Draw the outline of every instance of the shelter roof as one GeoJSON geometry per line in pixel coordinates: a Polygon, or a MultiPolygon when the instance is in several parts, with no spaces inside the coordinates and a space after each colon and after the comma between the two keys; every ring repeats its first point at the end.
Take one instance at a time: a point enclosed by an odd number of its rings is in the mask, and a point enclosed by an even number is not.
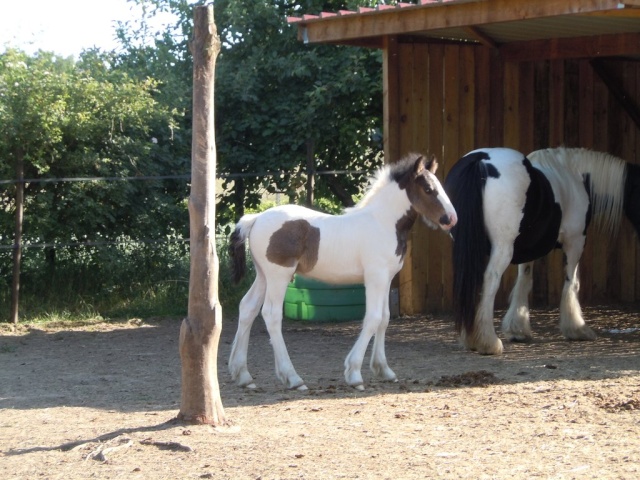
{"type": "Polygon", "coordinates": [[[307,43],[327,43],[382,48],[386,37],[396,36],[399,42],[444,42],[485,44],[515,59],[527,59],[544,57],[597,56],[623,55],[640,57],[640,0],[419,0],[414,3],[399,2],[395,5],[379,5],[374,8],[360,8],[356,11],[323,12],[319,14],[288,18],[288,22],[297,24],[299,39],[307,43]]]}

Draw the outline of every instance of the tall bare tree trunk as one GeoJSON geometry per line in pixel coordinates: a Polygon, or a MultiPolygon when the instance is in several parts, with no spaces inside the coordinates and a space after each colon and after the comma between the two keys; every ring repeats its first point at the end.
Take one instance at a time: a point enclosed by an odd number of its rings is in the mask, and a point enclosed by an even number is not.
{"type": "Polygon", "coordinates": [[[12,302],[11,303],[11,321],[15,326],[19,320],[19,306],[20,278],[22,251],[23,211],[24,213],[24,152],[19,148],[16,157],[16,172],[17,176],[16,191],[16,206],[15,229],[14,239],[13,262],[12,302]]]}
{"type": "Polygon", "coordinates": [[[215,186],[216,158],[214,128],[214,90],[215,62],[220,49],[220,42],[214,22],[213,5],[194,7],[194,39],[192,46],[193,62],[193,119],[191,192],[189,200],[190,228],[190,275],[188,313],[181,326],[179,344],[182,367],[182,388],[181,405],[178,419],[190,423],[220,425],[225,424],[225,415],[221,399],[217,373],[217,354],[222,325],[222,312],[218,297],[218,273],[219,267],[215,241],[215,186]]]}

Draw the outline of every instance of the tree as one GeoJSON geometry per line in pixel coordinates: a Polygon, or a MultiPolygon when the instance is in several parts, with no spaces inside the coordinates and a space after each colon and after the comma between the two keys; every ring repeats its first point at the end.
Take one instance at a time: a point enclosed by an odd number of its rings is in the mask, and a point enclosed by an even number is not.
{"type": "Polygon", "coordinates": [[[216,58],[220,49],[220,43],[213,18],[213,6],[194,8],[195,23],[193,47],[194,65],[193,131],[192,188],[189,202],[191,241],[191,265],[188,315],[181,324],[179,345],[182,364],[182,399],[178,419],[191,423],[220,425],[225,423],[225,415],[221,400],[217,374],[217,354],[222,325],[222,312],[218,297],[218,261],[215,245],[215,184],[216,158],[214,134],[214,83],[216,58]]]}
{"type": "MultiPolygon", "coordinates": [[[[366,172],[350,177],[322,175],[316,182],[317,195],[337,198],[347,206],[365,183],[369,171],[382,162],[381,127],[382,103],[381,52],[353,47],[307,46],[297,40],[297,27],[287,24],[286,16],[376,5],[376,0],[341,1],[337,0],[215,0],[216,20],[222,43],[217,70],[216,110],[225,121],[217,123],[219,173],[226,178],[218,209],[219,224],[224,225],[234,221],[246,207],[256,207],[261,201],[264,191],[285,191],[295,198],[304,181],[308,149],[311,145],[315,167],[318,171],[353,170],[366,172]]],[[[184,80],[177,78],[190,70],[189,58],[184,58],[185,40],[192,28],[187,0],[130,0],[145,6],[149,17],[161,11],[176,14],[177,23],[157,33],[147,28],[149,22],[121,25],[120,36],[126,48],[117,63],[142,76],[150,75],[164,85],[172,85],[173,99],[181,98],[185,123],[190,117],[184,80]],[[184,83],[179,88],[173,83],[178,80],[184,83]]]]}
{"type": "MultiPolygon", "coordinates": [[[[178,230],[186,237],[186,182],[165,181],[131,182],[46,182],[43,180],[70,177],[136,177],[188,172],[187,165],[170,155],[171,133],[177,128],[176,116],[155,99],[158,83],[148,78],[139,81],[124,72],[107,68],[99,52],[86,52],[78,63],[43,51],[31,56],[19,50],[8,50],[0,56],[0,179],[23,178],[34,181],[20,182],[0,195],[0,232],[13,231],[13,223],[20,215],[18,198],[24,185],[24,244],[43,243],[49,245],[43,250],[32,251],[34,256],[41,256],[47,268],[37,268],[46,284],[39,285],[41,289],[48,289],[55,280],[54,272],[59,254],[57,244],[113,241],[122,238],[159,238],[178,230]]],[[[7,277],[6,262],[0,262],[0,280],[7,277]]],[[[5,233],[0,233],[0,239],[6,244],[11,237],[5,233]]],[[[94,260],[94,275],[103,265],[94,260]]],[[[17,278],[18,264],[12,277],[17,278]]]]}
{"type": "MultiPolygon", "coordinates": [[[[0,177],[12,178],[11,166],[18,151],[24,152],[25,178],[34,179],[77,177],[133,177],[188,172],[187,167],[169,161],[166,151],[176,121],[172,113],[154,98],[158,83],[151,79],[139,81],[128,76],[125,72],[109,70],[92,56],[85,57],[78,63],[43,52],[31,57],[20,51],[10,50],[0,56],[0,177]]],[[[161,236],[185,207],[180,203],[185,194],[185,188],[177,195],[161,182],[125,182],[95,183],[63,182],[39,183],[33,182],[26,185],[26,209],[28,213],[25,223],[26,240],[53,243],[74,240],[103,240],[125,235],[143,238],[161,236]],[[151,215],[151,204],[168,206],[160,215],[151,215]]],[[[0,211],[11,212],[14,206],[10,197],[2,197],[0,211]]],[[[1,222],[11,221],[8,215],[1,222]]]]}

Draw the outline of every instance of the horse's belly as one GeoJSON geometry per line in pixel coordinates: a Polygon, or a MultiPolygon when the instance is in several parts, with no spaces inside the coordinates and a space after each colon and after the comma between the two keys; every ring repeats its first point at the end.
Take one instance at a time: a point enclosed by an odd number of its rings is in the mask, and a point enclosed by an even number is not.
{"type": "Polygon", "coordinates": [[[529,262],[544,256],[554,249],[557,245],[562,217],[562,212],[560,206],[556,201],[551,185],[545,176],[538,170],[534,168],[528,169],[531,178],[531,182],[527,191],[524,211],[520,226],[519,233],[514,242],[514,250],[511,263],[518,264],[529,262]]]}

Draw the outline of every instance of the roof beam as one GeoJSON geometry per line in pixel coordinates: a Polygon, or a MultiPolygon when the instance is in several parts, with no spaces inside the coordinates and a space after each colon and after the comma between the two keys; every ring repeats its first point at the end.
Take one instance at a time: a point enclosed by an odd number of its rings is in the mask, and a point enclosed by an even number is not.
{"type": "Polygon", "coordinates": [[[494,49],[498,49],[498,44],[488,35],[487,35],[478,28],[473,26],[466,26],[468,27],[463,27],[463,29],[482,44],[487,47],[494,49]]]}
{"type": "Polygon", "coordinates": [[[493,23],[566,15],[605,13],[640,4],[640,0],[629,0],[623,3],[616,0],[556,0],[552,2],[545,0],[457,0],[448,2],[426,3],[401,8],[377,9],[356,14],[296,19],[289,19],[297,23],[299,39],[307,43],[353,43],[354,40],[388,35],[409,34],[444,28],[473,26],[478,27],[493,23]]]}
{"type": "Polygon", "coordinates": [[[640,33],[622,33],[616,34],[569,38],[558,38],[509,43],[500,47],[500,53],[502,58],[507,61],[531,61],[544,59],[553,60],[576,58],[592,58],[614,56],[640,56],[640,33]]]}

